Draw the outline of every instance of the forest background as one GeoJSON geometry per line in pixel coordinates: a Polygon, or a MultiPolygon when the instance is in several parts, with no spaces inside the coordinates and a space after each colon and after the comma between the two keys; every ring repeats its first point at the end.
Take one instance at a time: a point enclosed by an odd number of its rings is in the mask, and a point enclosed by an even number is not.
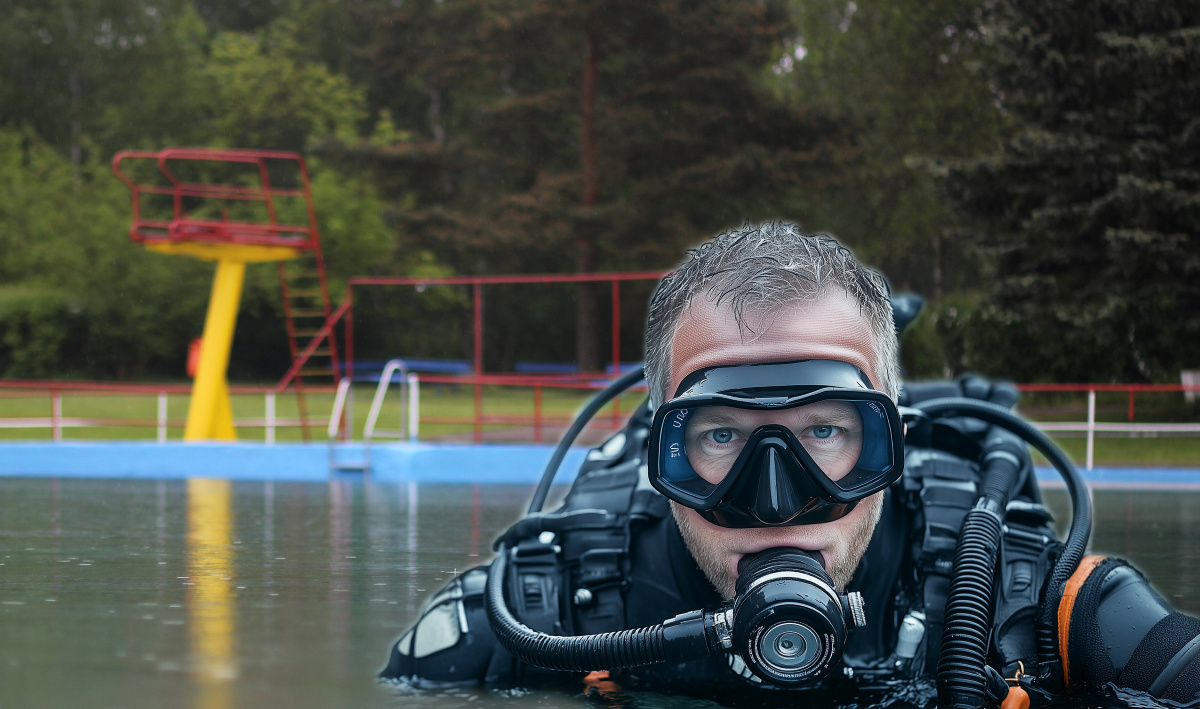
{"type": "MultiPolygon", "coordinates": [[[[904,364],[911,377],[950,376],[970,370],[1025,381],[1178,381],[1179,369],[1200,366],[1200,8],[1191,2],[1047,0],[647,0],[8,0],[0,26],[0,377],[159,379],[182,377],[187,347],[201,329],[213,266],[147,252],[129,241],[130,196],[108,169],[116,150],[180,145],[299,150],[312,164],[318,215],[335,298],[352,275],[437,275],[668,269],[684,249],[743,222],[782,218],[836,236],[888,276],[895,290],[924,295],[927,311],[904,338],[904,364]]],[[[607,303],[602,291],[572,286],[487,288],[486,370],[505,371],[519,361],[573,362],[592,370],[606,364],[607,303]]],[[[375,290],[355,297],[358,356],[468,357],[471,345],[468,293],[440,288],[375,290]]],[[[261,265],[249,268],[229,374],[236,380],[274,380],[288,367],[288,353],[275,270],[261,265]]],[[[640,361],[647,286],[625,290],[622,360],[640,361]]]]}

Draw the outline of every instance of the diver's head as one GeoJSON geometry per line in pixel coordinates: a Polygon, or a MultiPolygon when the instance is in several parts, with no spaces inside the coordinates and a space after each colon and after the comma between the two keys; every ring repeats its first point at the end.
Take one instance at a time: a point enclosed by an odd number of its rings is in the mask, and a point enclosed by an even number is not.
{"type": "MultiPolygon", "coordinates": [[[[776,411],[745,404],[737,412],[708,409],[709,424],[722,416],[738,424],[737,431],[709,431],[711,460],[696,460],[697,479],[711,484],[735,466],[719,457],[727,436],[757,437],[742,463],[744,486],[755,485],[769,498],[773,486],[762,482],[774,464],[777,475],[792,472],[794,499],[759,505],[757,516],[748,504],[726,506],[721,510],[671,495],[673,513],[691,553],[722,596],[732,598],[741,557],[774,547],[790,547],[820,552],[834,581],[844,589],[865,551],[882,508],[882,488],[850,502],[814,493],[822,482],[797,471],[794,463],[817,468],[834,484],[843,475],[835,456],[808,453],[801,436],[830,438],[827,430],[810,430],[823,424],[838,430],[839,457],[858,461],[866,444],[878,453],[880,439],[866,440],[869,430],[851,431],[852,411],[873,403],[890,417],[898,390],[897,344],[886,283],[830,237],[802,235],[791,225],[766,225],[725,234],[693,251],[689,260],[662,282],[652,299],[647,327],[647,376],[656,408],[688,390],[684,380],[715,367],[741,369],[738,365],[831,361],[824,372],[808,371],[813,377],[832,376],[829,386],[858,389],[863,398],[832,397],[776,411]]],[[[753,495],[751,490],[741,489],[743,503],[753,495]]],[[[702,496],[707,490],[702,483],[695,490],[702,496]]]]}
{"type": "MultiPolygon", "coordinates": [[[[711,309],[698,313],[696,306],[724,306],[722,316],[731,316],[734,325],[732,342],[713,343],[738,349],[760,338],[761,330],[786,310],[793,310],[829,297],[848,301],[861,321],[846,344],[872,361],[859,367],[869,374],[879,390],[897,400],[900,387],[898,346],[889,288],[883,276],[860,263],[850,251],[829,236],[803,234],[794,224],[769,223],[726,232],[690,251],[686,260],[660,282],[650,301],[645,336],[645,370],[654,407],[668,399],[683,376],[701,367],[681,365],[675,360],[684,353],[679,345],[693,344],[708,350],[706,341],[694,341],[679,330],[686,320],[711,316],[711,309]]],[[[763,361],[759,352],[723,363],[763,361]]],[[[827,326],[808,337],[815,340],[824,339],[830,332],[827,326]]],[[[807,358],[783,353],[772,361],[807,358]]],[[[694,329],[689,335],[703,334],[703,329],[694,329]]]]}

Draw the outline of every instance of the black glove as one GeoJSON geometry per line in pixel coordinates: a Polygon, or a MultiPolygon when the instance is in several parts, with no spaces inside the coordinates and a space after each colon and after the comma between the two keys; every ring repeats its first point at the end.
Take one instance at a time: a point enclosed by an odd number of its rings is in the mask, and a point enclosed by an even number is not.
{"type": "Polygon", "coordinates": [[[1183,703],[1195,701],[1200,691],[1200,620],[1177,612],[1152,589],[1143,575],[1121,559],[1087,556],[1068,582],[1059,606],[1059,641],[1064,679],[1068,685],[1082,681],[1097,691],[1110,682],[1119,687],[1146,692],[1157,698],[1183,703]]]}

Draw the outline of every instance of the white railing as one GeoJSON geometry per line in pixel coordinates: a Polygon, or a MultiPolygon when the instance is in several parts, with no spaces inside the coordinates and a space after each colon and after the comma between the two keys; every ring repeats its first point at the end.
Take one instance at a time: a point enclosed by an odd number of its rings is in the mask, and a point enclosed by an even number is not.
{"type": "MultiPolygon", "coordinates": [[[[339,382],[336,392],[327,431],[328,438],[332,441],[337,439],[342,428],[343,414],[348,399],[352,399],[352,381],[348,378],[343,378],[339,382]]],[[[350,422],[347,428],[352,435],[352,403],[350,409],[350,422]]]]}
{"type": "MultiPolygon", "coordinates": [[[[60,443],[63,439],[63,430],[69,428],[121,427],[154,427],[156,443],[167,443],[169,426],[182,426],[182,422],[168,419],[169,392],[148,390],[144,387],[130,390],[123,390],[112,387],[113,393],[135,395],[152,394],[156,396],[156,414],[154,420],[137,418],[124,419],[71,416],[63,416],[63,393],[56,390],[51,393],[51,417],[30,416],[26,417],[0,417],[0,429],[51,429],[51,440],[60,443]]],[[[264,393],[264,418],[237,418],[233,420],[234,427],[264,428],[264,443],[275,444],[277,429],[287,427],[299,427],[303,425],[301,418],[279,418],[276,413],[276,392],[270,391],[264,393]]],[[[65,387],[69,395],[76,393],[65,387]]]]}
{"type": "Polygon", "coordinates": [[[1042,431],[1050,433],[1084,432],[1086,436],[1086,470],[1092,470],[1094,461],[1094,441],[1097,433],[1166,434],[1193,434],[1200,435],[1200,424],[1192,423],[1097,423],[1096,418],[1096,390],[1088,390],[1087,418],[1086,422],[1032,422],[1042,431]]]}
{"type": "MultiPolygon", "coordinates": [[[[369,445],[371,440],[377,435],[376,428],[386,394],[392,381],[398,371],[401,377],[400,392],[402,402],[410,382],[415,377],[409,374],[407,367],[401,359],[394,359],[387,362],[381,374],[366,422],[363,435],[364,445],[369,445]]],[[[416,440],[414,422],[420,417],[412,415],[413,406],[410,400],[407,417],[403,405],[401,411],[400,424],[393,438],[402,438],[404,434],[404,424],[406,418],[409,424],[409,440],[416,440]]],[[[392,433],[384,431],[384,436],[392,433]]]]}

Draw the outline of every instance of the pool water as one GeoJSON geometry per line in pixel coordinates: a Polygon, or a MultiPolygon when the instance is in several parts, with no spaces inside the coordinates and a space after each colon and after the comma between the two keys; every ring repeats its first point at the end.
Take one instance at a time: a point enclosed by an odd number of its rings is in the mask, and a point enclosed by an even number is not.
{"type": "MultiPolygon", "coordinates": [[[[340,480],[325,483],[232,481],[203,479],[161,481],[4,478],[0,486],[0,707],[192,707],[211,709],[234,707],[564,706],[713,707],[714,702],[625,691],[601,681],[589,689],[517,691],[453,690],[416,693],[374,681],[392,642],[415,617],[422,600],[455,573],[489,558],[492,538],[521,514],[531,492],[529,485],[447,485],[340,480]]],[[[1200,492],[1096,491],[1093,550],[1123,556],[1139,566],[1167,599],[1186,612],[1200,613],[1200,492]]],[[[920,704],[929,698],[929,687],[907,685],[820,698],[821,705],[920,704]]],[[[1066,518],[1065,493],[1048,491],[1049,503],[1066,518]]]]}

